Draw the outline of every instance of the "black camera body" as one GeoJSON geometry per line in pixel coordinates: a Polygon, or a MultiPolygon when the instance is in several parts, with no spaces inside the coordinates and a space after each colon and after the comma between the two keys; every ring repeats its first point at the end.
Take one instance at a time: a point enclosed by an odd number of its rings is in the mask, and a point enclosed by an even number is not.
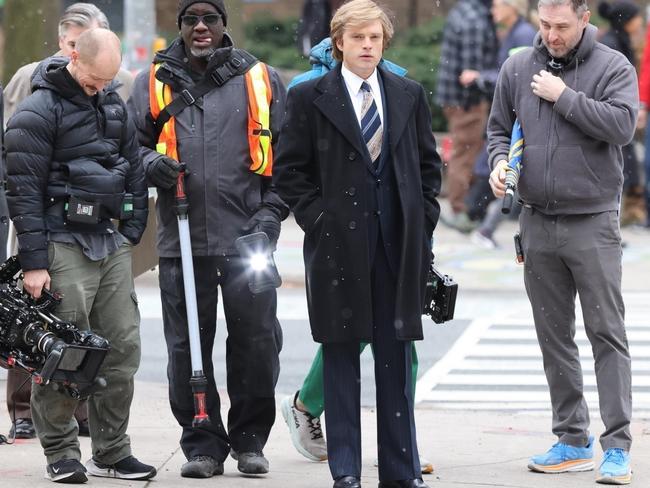
{"type": "Polygon", "coordinates": [[[0,366],[7,368],[18,367],[31,374],[37,383],[46,384],[52,381],[61,383],[72,396],[77,398],[85,396],[97,386],[102,386],[102,380],[96,379],[99,369],[110,347],[108,341],[90,331],[79,330],[74,324],[61,320],[52,313],[60,301],[60,297],[44,289],[40,299],[35,300],[18,286],[21,268],[17,258],[13,256],[0,265],[0,366]]]}
{"type": "Polygon", "coordinates": [[[426,287],[425,298],[424,314],[429,315],[435,323],[440,324],[453,319],[458,289],[458,285],[451,276],[441,273],[431,264],[429,269],[426,287]]]}

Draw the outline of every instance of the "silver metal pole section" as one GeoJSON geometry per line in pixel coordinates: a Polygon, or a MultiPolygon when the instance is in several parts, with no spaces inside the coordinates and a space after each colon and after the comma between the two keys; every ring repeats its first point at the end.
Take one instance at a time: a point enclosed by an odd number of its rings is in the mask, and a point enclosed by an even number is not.
{"type": "Polygon", "coordinates": [[[202,362],[202,356],[200,340],[200,332],[193,265],[189,225],[189,220],[186,218],[182,219],[178,218],[178,225],[184,286],[190,345],[191,362],[193,374],[202,374],[203,369],[202,362]]]}

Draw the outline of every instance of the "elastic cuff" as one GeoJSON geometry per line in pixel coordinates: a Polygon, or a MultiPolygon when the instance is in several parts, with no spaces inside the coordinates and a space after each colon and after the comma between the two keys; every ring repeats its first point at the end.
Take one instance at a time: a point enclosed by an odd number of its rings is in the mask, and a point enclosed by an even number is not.
{"type": "Polygon", "coordinates": [[[46,455],[46,459],[48,464],[52,464],[64,459],[73,459],[81,462],[81,454],[80,449],[78,444],[75,446],[71,446],[65,449],[58,451],[54,454],[46,455]]]}
{"type": "Polygon", "coordinates": [[[100,457],[95,453],[93,453],[93,459],[98,462],[102,464],[113,465],[122,460],[132,455],[132,453],[129,443],[116,450],[104,456],[100,457]]]}
{"type": "Polygon", "coordinates": [[[558,437],[559,442],[567,445],[575,447],[582,448],[587,446],[589,442],[589,433],[583,434],[564,434],[558,437]]]}
{"type": "Polygon", "coordinates": [[[631,449],[632,441],[618,441],[614,439],[610,440],[601,441],[601,446],[603,451],[609,449],[618,448],[623,450],[629,453],[630,449],[631,449]]]}

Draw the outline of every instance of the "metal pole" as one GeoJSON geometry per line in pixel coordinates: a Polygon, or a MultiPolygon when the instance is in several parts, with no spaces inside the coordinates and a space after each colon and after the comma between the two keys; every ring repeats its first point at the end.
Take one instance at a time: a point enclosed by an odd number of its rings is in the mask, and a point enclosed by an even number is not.
{"type": "Polygon", "coordinates": [[[187,318],[190,343],[190,354],[192,370],[190,381],[194,399],[195,415],[192,423],[193,427],[206,427],[212,424],[207,411],[206,395],[207,389],[207,379],[203,371],[200,331],[192,254],[191,240],[189,226],[189,205],[184,185],[185,171],[185,165],[182,165],[182,169],[178,176],[175,196],[181,254],[187,318]]]}
{"type": "Polygon", "coordinates": [[[125,68],[134,73],[149,67],[153,57],[153,43],[156,36],[156,19],[155,0],[124,0],[124,47],[125,51],[123,56],[125,68]]]}

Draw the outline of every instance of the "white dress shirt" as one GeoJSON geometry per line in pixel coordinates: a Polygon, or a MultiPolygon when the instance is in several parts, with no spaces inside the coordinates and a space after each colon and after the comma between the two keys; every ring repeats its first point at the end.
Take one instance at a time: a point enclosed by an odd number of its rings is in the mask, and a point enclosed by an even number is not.
{"type": "Polygon", "coordinates": [[[344,81],[352,102],[355,113],[360,125],[361,122],[361,110],[363,99],[363,91],[361,88],[362,83],[365,81],[369,84],[380,118],[382,125],[384,116],[382,98],[379,83],[377,69],[365,80],[346,68],[343,63],[341,71],[344,81]]]}

